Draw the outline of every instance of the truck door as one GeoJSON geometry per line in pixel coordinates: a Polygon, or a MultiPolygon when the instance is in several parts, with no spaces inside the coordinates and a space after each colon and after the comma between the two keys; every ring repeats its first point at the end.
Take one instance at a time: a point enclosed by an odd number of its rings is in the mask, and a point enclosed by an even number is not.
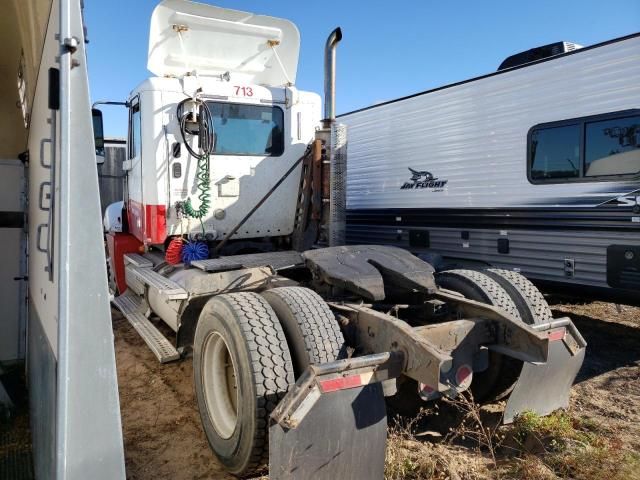
{"type": "Polygon", "coordinates": [[[140,239],[144,239],[144,226],[145,224],[142,185],[143,180],[142,173],[141,123],[141,112],[140,97],[135,97],[131,102],[129,113],[129,121],[127,151],[127,160],[123,169],[128,170],[127,177],[128,186],[125,190],[127,197],[125,201],[128,205],[128,220],[130,232],[140,239]]]}

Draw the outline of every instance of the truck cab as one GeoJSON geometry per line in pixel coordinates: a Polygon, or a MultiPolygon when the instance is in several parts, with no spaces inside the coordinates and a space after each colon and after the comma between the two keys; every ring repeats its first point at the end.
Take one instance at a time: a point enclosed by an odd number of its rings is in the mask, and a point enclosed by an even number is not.
{"type": "MultiPolygon", "coordinates": [[[[200,236],[212,241],[223,239],[269,189],[304,153],[321,119],[321,100],[318,94],[299,91],[295,86],[300,37],[295,25],[286,20],[189,3],[168,0],[159,5],[152,16],[149,46],[148,68],[155,76],[144,81],[133,90],[128,98],[129,120],[127,158],[124,167],[127,172],[126,205],[130,233],[146,246],[163,244],[168,237],[179,235],[200,236]],[[207,157],[208,181],[199,176],[198,159],[191,155],[187,147],[198,150],[200,139],[185,120],[193,106],[192,99],[200,101],[193,118],[206,114],[213,132],[213,149],[207,157]],[[187,202],[202,213],[200,218],[188,215],[182,207],[187,202]],[[208,190],[207,199],[201,194],[208,190]]],[[[255,239],[268,250],[275,238],[290,235],[293,230],[300,175],[293,172],[234,236],[234,240],[255,239]]]]}

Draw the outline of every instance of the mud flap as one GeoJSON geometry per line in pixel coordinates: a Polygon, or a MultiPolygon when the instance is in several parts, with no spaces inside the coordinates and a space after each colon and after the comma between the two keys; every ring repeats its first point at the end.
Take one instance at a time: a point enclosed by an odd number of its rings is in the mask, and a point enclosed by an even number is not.
{"type": "Polygon", "coordinates": [[[307,479],[322,480],[355,479],[370,480],[383,479],[387,424],[386,410],[381,384],[377,383],[357,388],[342,390],[322,395],[297,427],[290,430],[273,421],[269,433],[270,450],[269,471],[269,478],[273,480],[298,480],[307,479]]]}
{"type": "Polygon", "coordinates": [[[545,326],[550,326],[554,329],[548,331],[549,343],[547,361],[539,364],[525,363],[520,376],[510,396],[505,409],[503,423],[511,423],[518,414],[527,411],[532,411],[540,415],[547,415],[557,409],[568,407],[570,390],[584,360],[586,343],[568,318],[534,327],[538,330],[545,330],[545,326]],[[568,328],[558,328],[561,322],[568,328]]]}
{"type": "Polygon", "coordinates": [[[305,371],[271,414],[269,434],[269,476],[271,480],[304,480],[312,478],[316,480],[374,480],[383,478],[387,430],[387,419],[382,382],[396,378],[401,374],[405,356],[400,352],[387,352],[311,366],[305,371]]]}

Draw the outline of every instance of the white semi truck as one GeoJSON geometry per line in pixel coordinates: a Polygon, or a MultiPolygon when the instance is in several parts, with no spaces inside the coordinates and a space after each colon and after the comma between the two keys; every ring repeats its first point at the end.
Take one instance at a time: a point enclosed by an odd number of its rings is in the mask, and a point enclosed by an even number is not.
{"type": "Polygon", "coordinates": [[[163,363],[193,355],[195,389],[204,431],[215,454],[230,472],[243,477],[257,473],[268,463],[270,478],[382,478],[386,432],[385,395],[401,410],[471,389],[479,401],[507,397],[506,422],[526,408],[544,414],[567,404],[569,389],[583,359],[585,343],[569,319],[554,320],[539,291],[515,272],[454,270],[434,275],[434,267],[400,248],[372,245],[345,246],[346,129],[335,122],[335,53],[342,34],[338,28],[328,37],[325,54],[325,102],[323,114],[320,96],[295,88],[299,43],[298,29],[286,20],[178,0],[163,0],[155,9],[151,20],[148,68],[155,75],[134,88],[125,103],[129,110],[128,154],[125,199],[107,209],[106,219],[110,280],[115,303],[163,363]],[[169,339],[156,328],[155,321],[165,322],[175,334],[169,339]]]}

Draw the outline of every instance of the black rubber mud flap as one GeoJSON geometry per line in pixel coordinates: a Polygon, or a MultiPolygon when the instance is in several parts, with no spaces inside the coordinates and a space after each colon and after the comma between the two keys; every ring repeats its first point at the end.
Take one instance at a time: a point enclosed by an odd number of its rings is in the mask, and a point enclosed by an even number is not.
{"type": "Polygon", "coordinates": [[[504,414],[504,423],[512,423],[517,414],[527,411],[532,411],[540,415],[547,415],[557,409],[568,407],[570,390],[583,362],[585,354],[585,347],[579,348],[572,353],[565,341],[560,340],[549,342],[547,362],[540,364],[524,363],[522,372],[508,400],[504,414]]]}
{"type": "Polygon", "coordinates": [[[269,432],[269,479],[274,480],[375,480],[383,478],[387,427],[386,411],[382,387],[380,383],[372,383],[361,387],[345,389],[322,395],[296,428],[288,429],[272,421],[269,432]]]}

